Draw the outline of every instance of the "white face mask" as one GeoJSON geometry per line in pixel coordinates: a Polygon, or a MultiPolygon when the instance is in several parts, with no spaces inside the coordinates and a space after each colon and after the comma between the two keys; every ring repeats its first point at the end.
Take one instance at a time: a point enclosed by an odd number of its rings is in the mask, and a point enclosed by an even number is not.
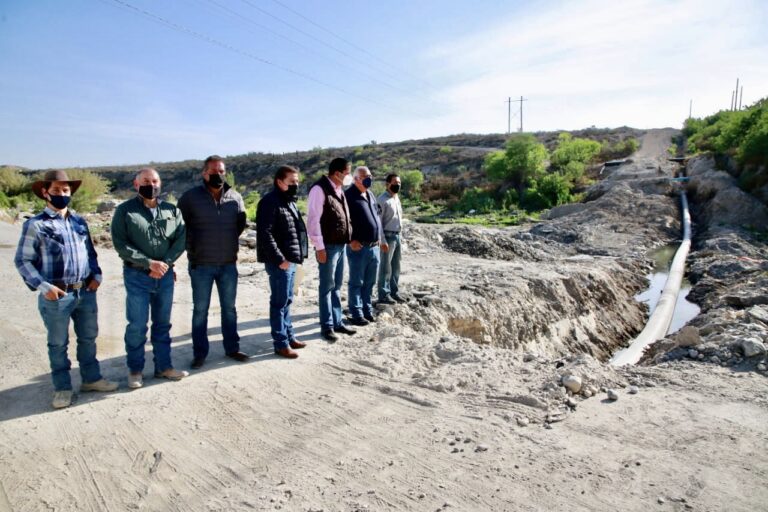
{"type": "Polygon", "coordinates": [[[345,175],[342,182],[342,186],[347,187],[353,184],[353,177],[350,175],[345,175]]]}

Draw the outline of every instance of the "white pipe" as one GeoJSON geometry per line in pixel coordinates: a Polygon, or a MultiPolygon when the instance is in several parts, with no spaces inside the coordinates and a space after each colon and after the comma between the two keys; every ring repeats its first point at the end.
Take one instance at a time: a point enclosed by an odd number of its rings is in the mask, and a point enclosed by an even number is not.
{"type": "Polygon", "coordinates": [[[643,331],[632,341],[628,347],[619,351],[611,358],[610,363],[615,366],[620,366],[637,363],[642,356],[644,348],[665,337],[671,323],[685,271],[685,262],[691,245],[691,229],[690,216],[686,194],[684,190],[680,192],[683,226],[683,238],[670,267],[668,277],[660,298],[643,331]]]}

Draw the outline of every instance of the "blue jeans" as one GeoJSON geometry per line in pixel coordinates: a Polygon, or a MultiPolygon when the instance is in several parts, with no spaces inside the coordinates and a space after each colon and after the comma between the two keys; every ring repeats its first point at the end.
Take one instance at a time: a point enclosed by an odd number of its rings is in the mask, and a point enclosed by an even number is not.
{"type": "Polygon", "coordinates": [[[193,295],[192,335],[193,343],[193,358],[198,359],[204,359],[209,353],[208,326],[208,314],[213,284],[216,283],[221,310],[221,326],[223,337],[223,343],[226,354],[232,354],[240,351],[239,342],[240,338],[237,332],[237,324],[236,299],[238,279],[238,274],[236,264],[219,265],[197,265],[193,267],[190,263],[189,270],[193,295]]]}
{"type": "Polygon", "coordinates": [[[382,254],[378,278],[378,296],[379,300],[398,295],[398,285],[400,274],[401,246],[400,233],[385,233],[386,241],[388,245],[388,252],[382,254]]]}
{"type": "Polygon", "coordinates": [[[124,338],[127,357],[127,365],[130,372],[137,373],[143,370],[145,362],[144,346],[147,340],[148,323],[151,315],[152,324],[150,338],[153,348],[155,372],[161,372],[171,367],[171,339],[170,335],[171,323],[171,313],[174,289],[174,279],[173,270],[169,269],[161,279],[154,279],[140,269],[124,267],[123,274],[126,293],[126,311],[127,325],[124,338]]]}
{"type": "Polygon", "coordinates": [[[325,246],[327,257],[326,263],[319,264],[319,293],[318,298],[321,330],[329,330],[343,326],[342,311],[340,292],[343,280],[344,270],[344,244],[333,244],[325,246]]]}
{"type": "Polygon", "coordinates": [[[293,296],[294,279],[297,265],[292,262],[287,270],[281,270],[277,264],[265,263],[265,268],[268,275],[271,293],[270,298],[270,320],[271,334],[275,350],[287,348],[289,342],[295,338],[290,313],[293,296]]]}
{"type": "Polygon", "coordinates": [[[351,246],[347,246],[346,250],[349,266],[348,301],[351,316],[358,319],[364,316],[373,316],[372,293],[376,280],[380,257],[380,247],[363,247],[357,251],[352,250],[351,246]]]}
{"type": "Polygon", "coordinates": [[[70,374],[71,364],[67,354],[69,338],[69,323],[72,318],[77,339],[77,358],[83,383],[95,382],[102,378],[98,361],[96,357],[96,338],[98,334],[98,325],[97,320],[98,312],[96,293],[83,289],[72,291],[55,301],[47,300],[41,293],[38,298],[38,308],[47,331],[48,352],[53,384],[55,391],[72,390],[70,374]]]}

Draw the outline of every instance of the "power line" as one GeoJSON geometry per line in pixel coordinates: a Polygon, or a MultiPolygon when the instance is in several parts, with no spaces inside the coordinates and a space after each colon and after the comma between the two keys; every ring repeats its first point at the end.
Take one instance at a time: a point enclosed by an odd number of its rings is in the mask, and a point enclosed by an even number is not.
{"type": "MultiPolygon", "coordinates": [[[[386,104],[365,96],[357,94],[314,77],[305,73],[263,58],[248,51],[243,50],[174,22],[135,6],[123,0],[110,0],[134,12],[139,15],[159,24],[201,40],[213,45],[223,48],[264,64],[274,67],[283,71],[357,98],[372,103],[389,108],[393,108],[386,104]]],[[[101,0],[105,2],[108,0],[101,0]]]]}
{"type": "Polygon", "coordinates": [[[209,3],[214,5],[234,19],[238,19],[255,26],[295,45],[311,53],[321,57],[338,66],[353,71],[358,75],[397,91],[407,93],[408,91],[391,84],[376,77],[347,65],[343,63],[327,57],[312,48],[301,43],[270,28],[223,5],[215,0],[205,0],[209,3]]]}
{"type": "Polygon", "coordinates": [[[282,2],[278,0],[271,0],[275,3],[299,17],[328,34],[372,58],[377,61],[401,73],[404,73],[430,87],[433,85],[409,73],[401,68],[382,59],[351,41],[337,34],[332,30],[321,25],[282,2]]]}

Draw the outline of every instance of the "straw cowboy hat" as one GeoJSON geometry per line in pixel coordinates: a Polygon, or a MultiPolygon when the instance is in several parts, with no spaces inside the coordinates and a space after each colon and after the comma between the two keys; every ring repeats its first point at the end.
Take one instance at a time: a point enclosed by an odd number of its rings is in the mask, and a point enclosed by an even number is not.
{"type": "Polygon", "coordinates": [[[54,181],[61,182],[67,182],[70,186],[71,191],[70,192],[72,196],[80,186],[82,182],[81,180],[70,180],[66,172],[62,170],[52,170],[45,173],[42,180],[35,181],[31,186],[32,190],[36,196],[42,199],[46,199],[42,194],[42,188],[46,187],[46,184],[54,181]]]}

